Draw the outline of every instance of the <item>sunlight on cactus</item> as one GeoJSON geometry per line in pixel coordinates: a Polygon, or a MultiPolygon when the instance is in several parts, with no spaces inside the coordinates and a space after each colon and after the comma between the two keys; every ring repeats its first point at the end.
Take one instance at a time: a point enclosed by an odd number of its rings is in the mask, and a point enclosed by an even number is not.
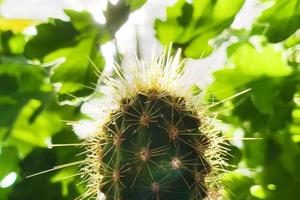
{"type": "Polygon", "coordinates": [[[220,192],[219,179],[226,164],[223,158],[228,153],[224,139],[212,124],[212,119],[208,111],[211,105],[205,105],[199,96],[193,96],[189,89],[191,85],[186,86],[184,80],[185,75],[183,62],[180,62],[180,50],[174,57],[170,57],[170,48],[160,58],[154,58],[151,62],[137,61],[129,67],[117,67],[118,77],[113,79],[109,77],[104,78],[104,82],[112,89],[113,95],[109,102],[110,108],[104,106],[102,123],[97,124],[97,131],[83,143],[87,150],[87,157],[81,170],[84,175],[83,179],[87,186],[87,191],[79,199],[99,198],[101,193],[108,200],[170,199],[174,200],[195,199],[204,199],[212,195],[217,196],[220,192]]]}

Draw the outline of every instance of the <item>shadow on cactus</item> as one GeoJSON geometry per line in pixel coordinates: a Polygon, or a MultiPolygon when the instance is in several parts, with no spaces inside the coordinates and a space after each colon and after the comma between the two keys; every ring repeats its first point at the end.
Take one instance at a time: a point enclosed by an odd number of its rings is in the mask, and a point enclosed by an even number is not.
{"type": "Polygon", "coordinates": [[[189,87],[184,86],[184,71],[183,62],[179,62],[180,58],[180,51],[172,58],[167,51],[162,57],[155,59],[148,63],[143,61],[137,61],[129,68],[117,67],[118,79],[105,78],[104,82],[112,89],[112,97],[109,101],[110,108],[103,106],[104,116],[103,121],[97,123],[97,131],[84,142],[88,152],[86,161],[82,170],[88,183],[87,190],[82,199],[96,197],[102,194],[104,199],[111,200],[144,200],[158,199],[176,200],[193,199],[198,200],[207,198],[211,194],[218,194],[218,179],[226,163],[222,158],[227,152],[224,146],[224,139],[211,123],[211,119],[207,114],[208,106],[203,105],[199,96],[193,96],[190,92],[189,87]]]}

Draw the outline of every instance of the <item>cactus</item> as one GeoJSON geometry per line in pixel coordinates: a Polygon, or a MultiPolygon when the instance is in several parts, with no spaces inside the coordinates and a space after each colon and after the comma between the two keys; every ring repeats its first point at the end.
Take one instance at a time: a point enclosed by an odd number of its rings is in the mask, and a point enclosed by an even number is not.
{"type": "Polygon", "coordinates": [[[149,63],[138,61],[135,67],[128,69],[118,68],[119,80],[107,78],[106,83],[115,91],[113,108],[109,111],[108,115],[93,136],[87,140],[87,163],[82,169],[88,181],[88,187],[85,197],[104,194],[106,200],[147,200],[158,199],[177,200],[204,199],[209,195],[211,183],[215,174],[219,174],[218,167],[224,163],[222,156],[224,150],[220,144],[222,140],[209,121],[197,98],[193,97],[182,85],[183,69],[183,62],[179,63],[179,51],[174,58],[165,55],[149,63]]]}

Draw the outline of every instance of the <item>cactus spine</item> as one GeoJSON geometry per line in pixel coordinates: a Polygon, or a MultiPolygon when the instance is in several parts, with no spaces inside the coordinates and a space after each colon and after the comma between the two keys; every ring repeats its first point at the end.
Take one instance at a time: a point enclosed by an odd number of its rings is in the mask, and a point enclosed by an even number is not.
{"type": "Polygon", "coordinates": [[[162,199],[175,200],[205,199],[209,193],[208,182],[212,182],[214,174],[218,174],[217,165],[224,163],[221,156],[224,151],[220,146],[221,139],[208,122],[208,118],[204,114],[203,109],[192,95],[188,94],[182,85],[183,70],[182,63],[179,63],[179,51],[174,58],[165,55],[149,63],[138,61],[136,66],[122,71],[120,67],[118,71],[119,80],[106,79],[106,83],[115,91],[114,99],[115,101],[114,108],[110,110],[108,116],[94,135],[86,141],[88,149],[87,163],[83,169],[88,181],[88,187],[85,197],[90,197],[94,195],[104,194],[106,200],[158,200],[162,199]]]}

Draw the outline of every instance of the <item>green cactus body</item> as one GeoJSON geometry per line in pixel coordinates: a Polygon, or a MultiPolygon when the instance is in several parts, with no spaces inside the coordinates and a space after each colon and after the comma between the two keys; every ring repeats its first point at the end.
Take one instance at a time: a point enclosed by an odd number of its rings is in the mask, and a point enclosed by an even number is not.
{"type": "Polygon", "coordinates": [[[206,149],[209,142],[208,138],[200,132],[201,121],[196,114],[186,108],[186,100],[182,97],[176,97],[164,92],[150,90],[142,92],[131,98],[123,100],[123,103],[119,109],[115,110],[110,121],[105,126],[105,134],[108,138],[100,142],[99,146],[103,146],[103,153],[100,157],[102,164],[100,168],[104,176],[99,189],[105,194],[107,199],[130,199],[134,200],[149,199],[170,199],[174,200],[195,199],[204,199],[207,193],[204,178],[210,171],[211,167],[203,153],[206,149]]]}
{"type": "Polygon", "coordinates": [[[180,87],[182,74],[182,63],[178,63],[179,53],[173,59],[169,56],[164,56],[155,60],[149,64],[138,62],[139,66],[124,72],[118,72],[120,81],[108,80],[108,85],[116,91],[115,100],[115,107],[109,111],[108,116],[101,124],[94,136],[87,140],[88,151],[87,164],[82,168],[88,181],[88,188],[84,198],[99,196],[100,193],[104,194],[106,200],[193,200],[199,200],[207,198],[211,192],[210,184],[218,172],[216,165],[222,165],[222,149],[219,144],[222,140],[209,124],[207,118],[202,112],[196,100],[180,87]]]}

